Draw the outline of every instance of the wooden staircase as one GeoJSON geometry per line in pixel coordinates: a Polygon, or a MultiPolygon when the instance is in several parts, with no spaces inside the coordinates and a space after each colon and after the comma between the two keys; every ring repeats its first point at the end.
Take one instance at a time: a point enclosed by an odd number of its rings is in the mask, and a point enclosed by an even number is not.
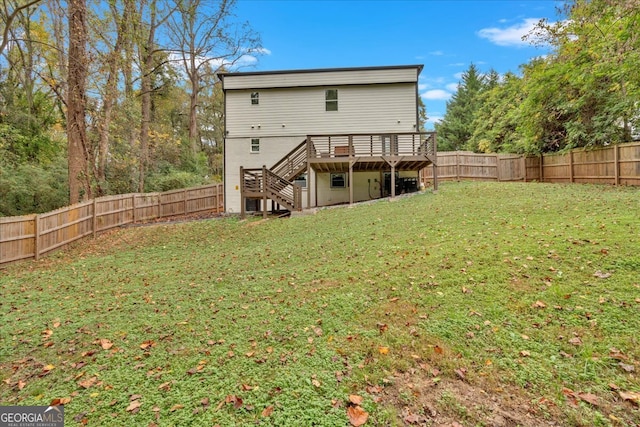
{"type": "Polygon", "coordinates": [[[307,143],[306,139],[268,170],[266,167],[251,169],[240,168],[242,201],[241,212],[243,218],[245,214],[245,199],[261,199],[263,203],[263,215],[266,216],[266,200],[269,199],[290,211],[302,211],[302,188],[292,182],[296,178],[307,170],[307,143]]]}

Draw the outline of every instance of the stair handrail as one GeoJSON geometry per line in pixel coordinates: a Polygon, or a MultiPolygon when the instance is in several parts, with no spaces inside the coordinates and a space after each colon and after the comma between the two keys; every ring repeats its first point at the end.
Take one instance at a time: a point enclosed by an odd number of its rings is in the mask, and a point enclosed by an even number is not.
{"type": "Polygon", "coordinates": [[[305,139],[274,165],[269,169],[277,175],[288,180],[295,177],[295,174],[299,172],[305,166],[306,168],[307,154],[307,140],[305,139]]]}

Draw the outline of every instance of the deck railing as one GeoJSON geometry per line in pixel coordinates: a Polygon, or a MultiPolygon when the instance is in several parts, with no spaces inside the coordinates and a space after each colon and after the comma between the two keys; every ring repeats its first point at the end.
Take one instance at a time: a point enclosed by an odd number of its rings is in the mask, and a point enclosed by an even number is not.
{"type": "Polygon", "coordinates": [[[310,159],[354,157],[432,156],[436,154],[436,147],[435,132],[414,132],[412,133],[378,134],[354,134],[310,135],[307,139],[308,144],[307,153],[310,159]]]}
{"type": "MultiPolygon", "coordinates": [[[[302,191],[301,187],[280,176],[263,166],[262,168],[246,169],[241,167],[241,193],[244,204],[244,199],[270,199],[291,211],[298,211],[302,210],[302,191]]],[[[263,206],[263,213],[266,213],[266,206],[263,206]]]]}
{"type": "Polygon", "coordinates": [[[296,178],[300,174],[306,170],[307,154],[307,141],[304,140],[270,169],[273,172],[277,175],[290,181],[296,178]]]}

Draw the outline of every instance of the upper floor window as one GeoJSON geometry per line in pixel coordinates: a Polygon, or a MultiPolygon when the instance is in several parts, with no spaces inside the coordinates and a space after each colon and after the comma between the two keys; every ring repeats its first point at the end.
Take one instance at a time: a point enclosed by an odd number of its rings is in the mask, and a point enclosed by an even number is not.
{"type": "Polygon", "coordinates": [[[325,101],[326,111],[338,111],[338,90],[336,89],[329,89],[325,91],[325,101]]]}
{"type": "Polygon", "coordinates": [[[258,105],[259,103],[259,92],[252,92],[251,95],[251,105],[258,105]]]}

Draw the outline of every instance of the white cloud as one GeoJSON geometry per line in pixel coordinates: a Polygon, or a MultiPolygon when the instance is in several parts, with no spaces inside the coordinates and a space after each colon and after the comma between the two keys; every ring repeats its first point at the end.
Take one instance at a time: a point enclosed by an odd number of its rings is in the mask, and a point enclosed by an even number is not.
{"type": "Polygon", "coordinates": [[[423,83],[424,84],[418,84],[418,90],[421,91],[426,90],[428,87],[428,85],[423,83]]]}
{"type": "Polygon", "coordinates": [[[436,56],[440,56],[444,55],[444,52],[440,50],[435,51],[429,52],[430,55],[436,56]]]}
{"type": "Polygon", "coordinates": [[[502,46],[524,47],[529,45],[529,42],[522,40],[523,36],[529,34],[535,27],[539,20],[538,18],[526,18],[523,22],[504,28],[499,28],[495,27],[482,29],[477,33],[479,37],[484,38],[497,45],[502,46]]]}
{"type": "Polygon", "coordinates": [[[451,92],[456,92],[458,89],[459,84],[457,83],[451,83],[446,85],[446,89],[451,92]]]}
{"type": "Polygon", "coordinates": [[[459,72],[454,74],[454,78],[458,79],[456,80],[461,80],[463,76],[464,72],[459,72]]]}
{"type": "Polygon", "coordinates": [[[427,122],[430,123],[438,123],[442,121],[443,120],[443,116],[439,115],[429,115],[427,119],[427,122]]]}
{"type": "Polygon", "coordinates": [[[428,100],[447,100],[451,97],[451,93],[441,89],[432,89],[434,90],[429,90],[421,94],[421,97],[428,100]]]}

